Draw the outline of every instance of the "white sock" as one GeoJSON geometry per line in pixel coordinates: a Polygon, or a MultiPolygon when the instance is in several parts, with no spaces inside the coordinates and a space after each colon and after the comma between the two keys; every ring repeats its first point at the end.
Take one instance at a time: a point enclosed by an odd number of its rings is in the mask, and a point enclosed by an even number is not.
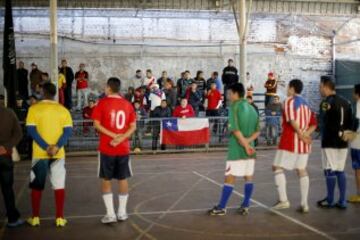
{"type": "Polygon", "coordinates": [[[301,200],[301,206],[307,207],[308,205],[308,201],[309,185],[309,177],[307,176],[303,176],[305,177],[300,177],[300,184],[301,200]]]}
{"type": "Polygon", "coordinates": [[[127,194],[119,194],[119,202],[118,215],[122,216],[127,214],[126,208],[127,210],[127,204],[129,195],[127,194]]]}
{"type": "Polygon", "coordinates": [[[285,175],[283,171],[276,171],[275,174],[275,183],[277,187],[279,195],[279,199],[281,202],[285,202],[288,201],[286,190],[286,180],[285,175]]]}
{"type": "Polygon", "coordinates": [[[114,216],[115,214],[114,206],[113,201],[113,194],[111,193],[105,193],[107,194],[103,194],[103,198],[106,209],[106,213],[109,216],[114,216]]]}

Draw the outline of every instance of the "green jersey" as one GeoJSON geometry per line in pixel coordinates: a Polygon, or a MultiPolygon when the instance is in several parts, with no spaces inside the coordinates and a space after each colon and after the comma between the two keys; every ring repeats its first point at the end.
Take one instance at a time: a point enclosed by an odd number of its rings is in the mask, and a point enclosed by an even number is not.
{"type": "MultiPolygon", "coordinates": [[[[254,134],[254,133],[259,131],[259,118],[258,114],[254,108],[254,107],[249,104],[246,99],[240,99],[231,104],[229,115],[229,131],[231,132],[236,131],[240,131],[243,135],[243,136],[247,138],[254,134]]],[[[228,152],[227,160],[232,161],[237,160],[256,159],[256,154],[250,156],[246,153],[245,148],[241,146],[238,142],[237,138],[231,133],[229,141],[228,152]]],[[[255,147],[253,142],[252,142],[250,146],[255,147]]]]}

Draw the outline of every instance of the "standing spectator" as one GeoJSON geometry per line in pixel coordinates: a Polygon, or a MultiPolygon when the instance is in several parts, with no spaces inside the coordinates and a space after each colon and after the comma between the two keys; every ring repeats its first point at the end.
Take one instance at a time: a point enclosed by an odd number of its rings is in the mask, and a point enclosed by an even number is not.
{"type": "Polygon", "coordinates": [[[277,82],[275,77],[273,73],[271,71],[268,75],[268,78],[264,85],[265,89],[266,87],[265,100],[265,107],[270,103],[275,95],[277,95],[277,82]]]}
{"type": "Polygon", "coordinates": [[[141,152],[142,144],[142,135],[144,127],[144,119],[145,119],[147,114],[146,113],[145,109],[144,109],[139,101],[135,101],[134,104],[134,106],[137,118],[137,126],[135,132],[132,136],[132,140],[134,151],[135,153],[139,153],[141,152]]]}
{"type": "Polygon", "coordinates": [[[228,66],[223,69],[222,80],[224,87],[224,105],[227,106],[227,91],[230,86],[238,82],[239,78],[238,73],[238,71],[234,65],[234,61],[231,59],[229,59],[228,62],[228,66]]]}
{"type": "MultiPolygon", "coordinates": [[[[220,93],[216,88],[216,84],[214,81],[212,84],[211,82],[211,87],[207,94],[206,99],[207,97],[208,102],[207,106],[206,115],[208,117],[218,117],[219,115],[219,109],[221,105],[222,101],[222,97],[220,93]]],[[[216,133],[218,128],[218,122],[215,118],[213,132],[216,133]]]]}
{"type": "Polygon", "coordinates": [[[195,117],[195,113],[191,105],[189,103],[188,105],[188,100],[186,98],[182,98],[180,102],[180,105],[176,107],[173,113],[173,117],[180,118],[190,118],[195,117]]]}
{"type": "Polygon", "coordinates": [[[138,70],[136,70],[135,76],[130,80],[129,84],[136,89],[144,85],[144,77],[142,72],[139,68],[138,70]]]}
{"type": "Polygon", "coordinates": [[[195,112],[195,115],[198,116],[200,108],[202,105],[203,96],[199,90],[197,89],[197,85],[194,81],[191,85],[191,87],[187,89],[186,96],[186,97],[188,100],[188,102],[192,107],[195,112]]]}
{"type": "Polygon", "coordinates": [[[247,96],[253,96],[254,88],[252,80],[250,76],[250,73],[248,72],[246,73],[247,91],[247,96]]]}
{"type": "Polygon", "coordinates": [[[76,82],[77,96],[77,110],[80,111],[83,107],[88,105],[88,99],[89,91],[88,87],[89,75],[87,71],[85,71],[85,64],[83,63],[82,62],[79,66],[79,70],[75,75],[76,82]],[[84,102],[82,104],[82,98],[84,102]]]}
{"type": "Polygon", "coordinates": [[[129,102],[133,103],[134,101],[135,94],[135,90],[134,87],[129,87],[127,93],[126,92],[125,97],[129,102]]]}
{"type": "Polygon", "coordinates": [[[199,70],[199,72],[198,70],[195,79],[194,77],[194,82],[196,83],[198,91],[201,93],[203,99],[204,95],[205,97],[206,86],[206,82],[204,78],[204,74],[203,71],[199,70]]]}
{"type": "Polygon", "coordinates": [[[31,93],[34,94],[38,92],[40,83],[42,80],[42,73],[38,68],[38,66],[34,63],[32,63],[31,66],[32,69],[30,73],[30,79],[31,93]]]}
{"type": "Polygon", "coordinates": [[[160,89],[163,89],[164,88],[166,83],[168,80],[172,81],[168,76],[168,74],[165,70],[164,72],[163,70],[162,75],[157,81],[157,85],[158,84],[160,89]]]}
{"type": "Polygon", "coordinates": [[[177,95],[179,101],[179,103],[181,99],[186,97],[186,92],[189,87],[193,82],[195,80],[191,79],[191,75],[190,71],[186,70],[184,73],[184,77],[179,79],[177,82],[177,90],[178,94],[177,95]]]}
{"type": "Polygon", "coordinates": [[[66,86],[66,80],[64,74],[60,73],[58,75],[58,91],[59,103],[64,106],[65,102],[65,98],[64,93],[66,86]]]}
{"type": "Polygon", "coordinates": [[[212,82],[213,84],[213,81],[216,85],[216,89],[221,93],[223,92],[223,85],[221,79],[219,77],[218,71],[217,73],[216,71],[212,73],[210,78],[207,81],[207,90],[210,90],[212,82]]]}
{"type": "Polygon", "coordinates": [[[173,111],[177,103],[177,92],[173,82],[171,79],[168,79],[165,83],[164,90],[163,90],[165,94],[168,105],[173,111]]]}
{"type": "MultiPolygon", "coordinates": [[[[161,105],[155,108],[153,113],[152,116],[154,118],[169,118],[172,116],[172,112],[170,108],[169,108],[166,100],[162,100],[161,105]]],[[[152,142],[152,149],[153,151],[157,150],[157,146],[160,134],[161,122],[160,120],[155,120],[157,121],[153,121],[153,125],[152,142]]],[[[161,146],[161,150],[165,150],[166,148],[166,146],[162,144],[161,146]]]]}
{"type": "Polygon", "coordinates": [[[72,109],[72,86],[74,79],[74,74],[72,68],[67,66],[67,60],[65,59],[64,58],[61,62],[61,64],[60,73],[64,74],[66,81],[66,87],[64,92],[65,98],[65,107],[70,110],[72,109]]]}
{"type": "Polygon", "coordinates": [[[277,144],[277,139],[279,135],[280,127],[280,120],[282,112],[282,103],[281,105],[279,96],[274,96],[274,98],[273,102],[268,104],[265,110],[266,120],[266,136],[267,144],[270,145],[272,144],[275,145],[277,144]]]}
{"type": "Polygon", "coordinates": [[[30,183],[32,204],[32,217],[28,219],[29,225],[35,227],[40,225],[40,206],[42,193],[44,189],[46,180],[46,175],[49,173],[51,183],[54,190],[56,207],[56,221],[55,223],[57,227],[64,227],[67,223],[64,217],[65,187],[66,170],[65,167],[65,152],[64,147],[72,132],[72,121],[71,116],[68,110],[53,100],[56,94],[56,86],[49,82],[43,85],[44,100],[30,107],[26,121],[27,131],[33,140],[33,154],[30,183]]]}
{"type": "Polygon", "coordinates": [[[136,101],[140,103],[142,107],[144,107],[145,108],[147,104],[147,99],[146,101],[145,94],[146,90],[145,86],[141,87],[140,87],[135,90],[134,98],[134,102],[136,102],[136,101]]]}
{"type": "Polygon", "coordinates": [[[151,69],[147,69],[146,72],[146,77],[144,81],[144,85],[146,85],[147,89],[151,89],[152,85],[155,84],[156,84],[156,80],[152,73],[152,70],[151,69]]]}
{"type": "Polygon", "coordinates": [[[90,128],[93,126],[93,122],[91,121],[92,113],[96,105],[96,101],[93,99],[89,99],[89,105],[85,107],[82,111],[83,120],[86,120],[83,123],[83,132],[84,134],[88,134],[90,132],[90,128]]]}
{"type": "Polygon", "coordinates": [[[18,84],[18,90],[19,94],[23,100],[27,100],[29,97],[28,87],[29,83],[28,78],[28,70],[24,68],[24,63],[23,61],[19,61],[19,66],[17,70],[18,84]]]}
{"type": "Polygon", "coordinates": [[[161,90],[159,89],[159,85],[157,84],[153,84],[151,90],[150,97],[149,95],[150,107],[150,117],[155,108],[161,105],[161,101],[166,99],[165,93],[161,90]]]}
{"type": "Polygon", "coordinates": [[[13,188],[14,178],[14,164],[12,158],[12,150],[20,141],[22,137],[22,133],[20,125],[15,113],[11,110],[3,107],[3,100],[4,102],[3,95],[0,100],[0,143],[0,184],[2,192],[8,220],[7,227],[17,227],[23,224],[25,222],[20,219],[20,214],[17,209],[15,203],[15,196],[13,188]]]}

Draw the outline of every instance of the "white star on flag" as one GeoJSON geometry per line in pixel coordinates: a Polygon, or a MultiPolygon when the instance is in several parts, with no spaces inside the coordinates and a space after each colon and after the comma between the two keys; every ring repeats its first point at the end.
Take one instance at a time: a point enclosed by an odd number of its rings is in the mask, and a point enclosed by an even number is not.
{"type": "Polygon", "coordinates": [[[173,124],[169,121],[166,123],[168,127],[171,127],[172,125],[173,124]]]}

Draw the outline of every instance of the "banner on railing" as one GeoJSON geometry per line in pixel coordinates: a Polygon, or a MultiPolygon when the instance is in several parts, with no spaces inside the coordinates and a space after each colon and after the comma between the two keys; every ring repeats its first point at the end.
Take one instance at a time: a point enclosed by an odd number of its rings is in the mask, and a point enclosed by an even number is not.
{"type": "Polygon", "coordinates": [[[161,144],[169,145],[186,146],[205,144],[208,144],[210,140],[209,121],[207,118],[196,118],[182,119],[166,119],[162,120],[161,127],[161,144]]]}

